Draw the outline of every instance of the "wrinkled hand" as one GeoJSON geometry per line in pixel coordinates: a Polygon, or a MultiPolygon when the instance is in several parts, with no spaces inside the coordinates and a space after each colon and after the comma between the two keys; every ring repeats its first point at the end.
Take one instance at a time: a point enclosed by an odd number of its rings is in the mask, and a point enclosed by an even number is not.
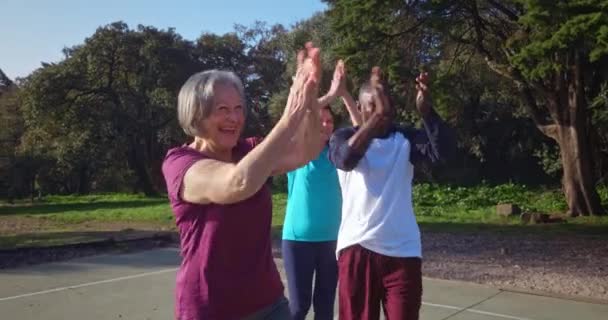
{"type": "Polygon", "coordinates": [[[317,96],[321,71],[320,60],[320,50],[314,46],[311,42],[306,44],[306,49],[298,52],[297,59],[297,70],[290,91],[284,113],[286,117],[300,116],[304,113],[309,112],[319,112],[319,107],[317,101],[317,96]]]}
{"type": "Polygon", "coordinates": [[[417,91],[416,102],[416,107],[423,117],[431,112],[432,107],[430,95],[430,91],[428,85],[429,81],[429,77],[427,72],[422,72],[416,79],[416,87],[417,91]]]}

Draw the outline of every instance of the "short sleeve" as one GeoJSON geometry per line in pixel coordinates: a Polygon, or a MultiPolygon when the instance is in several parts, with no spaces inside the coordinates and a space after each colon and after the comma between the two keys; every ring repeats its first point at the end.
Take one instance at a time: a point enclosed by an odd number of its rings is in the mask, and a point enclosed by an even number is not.
{"type": "Polygon", "coordinates": [[[353,170],[364,155],[365,154],[359,154],[348,145],[348,140],[355,134],[358,129],[356,128],[350,127],[340,129],[334,132],[329,141],[329,152],[328,150],[329,159],[334,165],[337,168],[341,170],[348,171],[353,170]]]}
{"type": "Polygon", "coordinates": [[[192,165],[198,161],[204,158],[201,154],[186,147],[180,147],[169,150],[162,164],[162,171],[166,184],[168,196],[171,202],[181,202],[181,197],[179,196],[185,174],[192,165]]]}

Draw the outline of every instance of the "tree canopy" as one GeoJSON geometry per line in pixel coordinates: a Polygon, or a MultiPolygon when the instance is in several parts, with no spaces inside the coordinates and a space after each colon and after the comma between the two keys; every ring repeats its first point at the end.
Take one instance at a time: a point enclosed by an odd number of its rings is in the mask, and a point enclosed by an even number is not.
{"type": "MultiPolygon", "coordinates": [[[[56,63],[45,63],[26,78],[12,81],[0,73],[0,117],[5,124],[0,131],[3,152],[0,173],[4,194],[27,195],[35,189],[45,193],[87,193],[93,191],[135,191],[153,195],[165,190],[159,167],[168,148],[187,141],[176,120],[176,96],[182,84],[195,72],[210,69],[234,70],[243,80],[249,108],[246,135],[265,135],[283,110],[295,63],[295,53],[310,39],[322,48],[324,72],[321,91],[327,90],[337,58],[345,59],[350,91],[354,95],[375,64],[384,69],[400,122],[415,123],[419,120],[414,107],[414,76],[423,69],[431,73],[434,104],[439,113],[457,130],[460,151],[449,167],[433,171],[419,167],[421,180],[454,184],[467,184],[515,182],[540,185],[561,184],[572,215],[604,214],[595,188],[608,180],[608,1],[476,0],[458,1],[436,0],[405,1],[353,0],[327,0],[328,10],[288,27],[257,22],[250,26],[235,25],[234,31],[222,35],[205,33],[189,41],[172,30],[140,25],[132,28],[120,21],[101,27],[77,46],[64,49],[64,59],[56,63]]],[[[333,107],[338,114],[346,115],[339,101],[333,107]]]]}

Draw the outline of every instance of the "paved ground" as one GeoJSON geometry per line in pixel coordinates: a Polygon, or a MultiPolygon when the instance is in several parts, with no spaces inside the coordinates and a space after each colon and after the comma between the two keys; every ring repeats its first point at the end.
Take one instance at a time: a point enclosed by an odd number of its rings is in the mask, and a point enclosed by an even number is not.
{"type": "MultiPolygon", "coordinates": [[[[179,258],[175,248],[165,248],[124,255],[105,255],[18,269],[0,271],[0,319],[40,319],[57,320],[86,319],[171,319],[173,314],[173,290],[175,273],[179,258]]],[[[499,320],[509,319],[514,320],[550,320],[572,319],[581,320],[608,320],[608,305],[587,303],[541,296],[503,291],[496,289],[463,283],[439,280],[425,279],[422,314],[421,319],[499,320]]],[[[281,259],[276,262],[281,268],[281,259]]]]}

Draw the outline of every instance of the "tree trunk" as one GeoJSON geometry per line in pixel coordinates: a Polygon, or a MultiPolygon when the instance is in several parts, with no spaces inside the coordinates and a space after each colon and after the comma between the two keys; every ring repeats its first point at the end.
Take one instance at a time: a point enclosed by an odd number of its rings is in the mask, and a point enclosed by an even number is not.
{"type": "Polygon", "coordinates": [[[37,174],[33,173],[30,176],[30,203],[33,203],[35,195],[36,175],[37,174]]]}
{"type": "Polygon", "coordinates": [[[130,169],[134,171],[137,177],[137,183],[146,196],[151,197],[158,196],[158,193],[154,187],[151,180],[150,176],[146,167],[146,161],[142,155],[141,145],[133,140],[128,151],[128,162],[130,169]]]}
{"type": "Polygon", "coordinates": [[[79,170],[79,175],[78,190],[78,194],[82,195],[86,195],[90,193],[90,182],[88,169],[86,166],[82,166],[79,170]]]}
{"type": "Polygon", "coordinates": [[[562,184],[569,210],[568,214],[573,217],[581,215],[585,216],[590,215],[601,215],[605,213],[595,187],[595,180],[593,176],[593,170],[591,152],[589,141],[586,136],[580,128],[563,126],[559,128],[557,140],[559,145],[563,171],[562,184]]]}
{"type": "Polygon", "coordinates": [[[557,108],[553,109],[558,124],[554,139],[559,143],[563,172],[562,183],[569,209],[569,215],[574,217],[581,215],[601,215],[605,213],[601,205],[601,201],[596,191],[593,164],[593,155],[591,147],[591,137],[587,112],[588,104],[585,94],[583,71],[587,65],[582,53],[575,51],[569,57],[574,63],[567,74],[558,76],[556,96],[557,108]]]}

